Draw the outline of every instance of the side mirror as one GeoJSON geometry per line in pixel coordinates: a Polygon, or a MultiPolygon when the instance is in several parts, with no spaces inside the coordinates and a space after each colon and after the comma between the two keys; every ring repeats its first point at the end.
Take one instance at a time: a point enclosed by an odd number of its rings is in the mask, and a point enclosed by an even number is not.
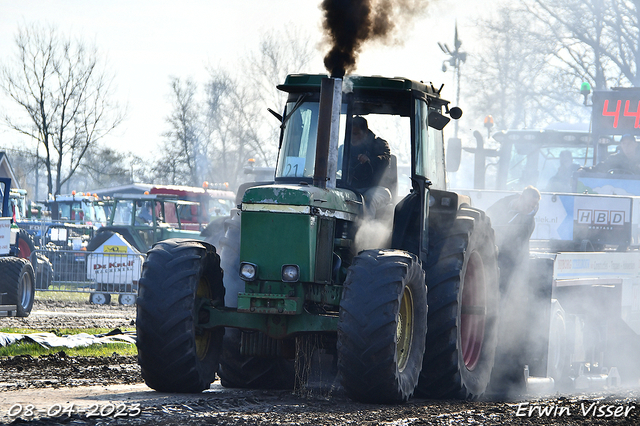
{"type": "Polygon", "coordinates": [[[461,150],[462,152],[461,139],[459,138],[450,138],[447,143],[446,160],[446,168],[448,172],[455,172],[459,169],[461,161],[461,150]]]}
{"type": "Polygon", "coordinates": [[[462,111],[459,107],[454,107],[449,110],[449,114],[452,118],[457,120],[458,119],[462,116],[463,112],[462,111]]]}
{"type": "Polygon", "coordinates": [[[437,111],[433,110],[429,112],[428,119],[428,125],[433,128],[437,130],[442,130],[451,119],[447,117],[437,111]]]}

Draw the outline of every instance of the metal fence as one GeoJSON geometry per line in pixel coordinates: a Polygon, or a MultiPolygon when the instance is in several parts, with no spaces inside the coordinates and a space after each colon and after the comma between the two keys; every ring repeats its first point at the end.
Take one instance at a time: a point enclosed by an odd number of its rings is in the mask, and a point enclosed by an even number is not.
{"type": "Polygon", "coordinates": [[[59,221],[49,221],[45,222],[39,221],[25,221],[19,223],[18,226],[30,235],[35,245],[39,247],[55,246],[57,249],[76,250],[80,250],[83,242],[87,242],[93,237],[96,228],[92,225],[67,223],[59,221]]]}
{"type": "Polygon", "coordinates": [[[108,253],[97,253],[84,251],[48,249],[36,249],[38,261],[34,269],[36,274],[35,281],[36,290],[41,291],[76,292],[92,292],[116,294],[137,294],[138,282],[140,277],[145,256],[141,254],[108,253]]]}

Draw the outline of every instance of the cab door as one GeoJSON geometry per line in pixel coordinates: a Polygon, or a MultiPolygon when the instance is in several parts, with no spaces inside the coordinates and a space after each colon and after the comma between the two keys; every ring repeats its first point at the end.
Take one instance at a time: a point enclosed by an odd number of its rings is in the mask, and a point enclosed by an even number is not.
{"type": "Polygon", "coordinates": [[[400,201],[396,207],[394,215],[394,229],[392,237],[392,247],[408,251],[417,255],[424,263],[427,259],[429,238],[428,232],[429,226],[429,201],[431,188],[445,188],[444,168],[444,157],[441,131],[428,127],[429,106],[423,94],[417,93],[412,100],[413,104],[411,110],[411,173],[412,189],[409,195],[400,201]]]}
{"type": "MultiPolygon", "coordinates": [[[[425,98],[417,97],[414,100],[412,131],[412,171],[411,178],[416,200],[414,202],[419,203],[419,217],[414,219],[419,228],[420,239],[419,240],[419,253],[416,253],[424,263],[427,259],[429,238],[428,232],[429,226],[428,220],[429,206],[429,195],[430,187],[435,183],[431,180],[437,164],[433,156],[435,154],[429,142],[428,114],[429,108],[425,98]]],[[[413,210],[415,215],[418,211],[418,206],[414,206],[413,210]]]]}

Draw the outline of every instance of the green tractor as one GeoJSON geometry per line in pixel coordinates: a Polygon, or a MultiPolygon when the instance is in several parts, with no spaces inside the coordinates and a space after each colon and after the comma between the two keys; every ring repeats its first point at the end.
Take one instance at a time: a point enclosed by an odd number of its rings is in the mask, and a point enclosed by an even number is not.
{"type": "Polygon", "coordinates": [[[412,397],[476,398],[486,390],[493,366],[497,335],[498,279],[497,254],[493,230],[484,212],[470,207],[468,198],[446,191],[443,128],[452,118],[460,118],[461,109],[451,108],[432,85],[400,78],[350,76],[345,80],[318,75],[290,75],[278,88],[289,95],[280,123],[281,133],[275,183],[247,188],[240,205],[232,214],[218,248],[198,240],[171,239],[157,243],[148,252],[141,276],[137,310],[138,359],[146,385],[163,392],[198,392],[209,388],[218,373],[222,386],[245,388],[292,388],[308,377],[300,367],[311,359],[310,346],[335,360],[334,365],[347,396],[360,402],[401,403],[412,397]],[[391,192],[391,201],[371,214],[362,190],[354,186],[354,170],[350,165],[354,117],[365,117],[371,128],[390,142],[391,156],[380,184],[391,192]]]}

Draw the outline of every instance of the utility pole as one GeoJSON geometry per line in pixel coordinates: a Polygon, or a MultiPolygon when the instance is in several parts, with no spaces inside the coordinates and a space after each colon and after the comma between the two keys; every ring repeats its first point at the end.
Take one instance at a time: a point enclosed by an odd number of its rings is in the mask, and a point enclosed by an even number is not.
{"type": "MultiPolygon", "coordinates": [[[[447,64],[454,69],[454,77],[456,81],[456,106],[459,106],[460,94],[460,65],[466,61],[467,53],[460,50],[461,45],[462,43],[458,36],[457,21],[455,25],[454,48],[452,51],[446,43],[442,43],[438,42],[438,45],[445,54],[449,55],[449,59],[443,61],[442,66],[442,71],[447,73],[448,69],[447,64]]],[[[454,126],[454,137],[458,139],[458,121],[455,119],[454,126]]]]}
{"type": "Polygon", "coordinates": [[[39,167],[40,163],[39,152],[39,143],[37,143],[36,148],[36,155],[35,176],[35,192],[34,196],[33,201],[39,201],[39,167]]]}

